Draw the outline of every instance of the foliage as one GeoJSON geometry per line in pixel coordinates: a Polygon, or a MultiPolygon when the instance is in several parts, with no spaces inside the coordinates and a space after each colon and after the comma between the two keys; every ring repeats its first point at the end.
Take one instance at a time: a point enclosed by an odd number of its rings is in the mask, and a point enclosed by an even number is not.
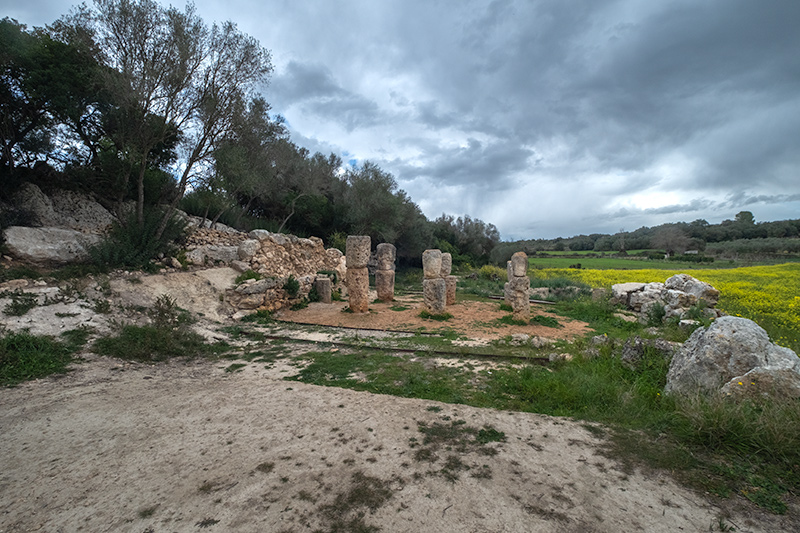
{"type": "MultiPolygon", "coordinates": [[[[796,335],[800,327],[800,298],[796,289],[800,284],[800,263],[787,263],[778,265],[721,269],[686,270],[682,271],[712,285],[720,291],[721,295],[717,307],[727,313],[752,319],[765,329],[774,342],[800,353],[800,338],[796,335]]],[[[615,283],[663,281],[676,273],[674,271],[649,269],[633,270],[595,270],[543,269],[537,271],[537,275],[543,277],[567,277],[595,287],[610,287],[615,283]]]]}
{"type": "Polygon", "coordinates": [[[426,310],[422,310],[418,316],[424,319],[427,319],[439,321],[445,321],[449,320],[453,318],[452,314],[448,312],[438,313],[431,313],[426,310]]]}
{"type": "Polygon", "coordinates": [[[21,316],[26,314],[30,310],[38,305],[37,298],[34,294],[17,291],[12,292],[4,291],[0,296],[7,296],[12,300],[3,309],[3,314],[10,316],[21,316]]]}
{"type": "Polygon", "coordinates": [[[300,284],[298,280],[293,276],[295,275],[290,275],[283,286],[283,290],[286,291],[287,295],[291,298],[295,298],[298,294],[300,289],[300,284]]]}
{"type": "Polygon", "coordinates": [[[262,275],[252,270],[247,270],[236,277],[234,283],[235,285],[239,285],[245,281],[252,279],[254,280],[258,280],[262,279],[262,275]]]}
{"type": "Polygon", "coordinates": [[[147,209],[144,214],[144,219],[140,222],[134,212],[129,213],[125,223],[115,223],[106,238],[99,244],[90,250],[90,255],[94,263],[100,267],[105,268],[125,267],[130,268],[142,268],[161,254],[169,255],[175,250],[174,242],[182,238],[186,230],[185,222],[174,214],[170,217],[164,231],[159,234],[159,230],[164,216],[162,211],[155,209],[147,209]]]}
{"type": "Polygon", "coordinates": [[[0,385],[5,386],[14,385],[28,380],[41,378],[53,374],[65,373],[72,359],[72,355],[86,340],[85,332],[77,331],[64,336],[64,341],[58,341],[50,337],[33,335],[25,331],[21,332],[8,332],[0,336],[0,385]]]}
{"type": "Polygon", "coordinates": [[[138,326],[134,325],[125,325],[113,336],[102,337],[96,340],[93,346],[93,351],[102,355],[123,359],[144,362],[157,362],[176,357],[194,357],[214,353],[214,347],[207,344],[201,335],[184,329],[173,330],[169,328],[160,328],[153,325],[138,326]]]}

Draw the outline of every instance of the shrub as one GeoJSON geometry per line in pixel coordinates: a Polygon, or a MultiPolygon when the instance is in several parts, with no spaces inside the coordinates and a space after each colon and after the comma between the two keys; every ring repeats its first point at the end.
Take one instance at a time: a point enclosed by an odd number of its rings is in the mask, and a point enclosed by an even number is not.
{"type": "Polygon", "coordinates": [[[49,337],[33,335],[27,332],[11,333],[0,336],[0,385],[7,386],[17,384],[24,381],[43,377],[55,373],[64,373],[72,358],[73,349],[66,343],[59,342],[49,337]]]}
{"type": "Polygon", "coordinates": [[[283,289],[287,294],[290,298],[294,298],[298,295],[300,287],[299,281],[293,276],[295,275],[290,275],[284,285],[283,289]]]}
{"type": "Polygon", "coordinates": [[[160,254],[170,255],[174,250],[174,243],[185,235],[186,223],[176,215],[172,215],[169,219],[165,230],[161,236],[156,236],[164,214],[162,210],[152,208],[145,211],[143,222],[139,223],[135,213],[130,212],[124,223],[115,223],[110,232],[104,240],[89,250],[92,261],[100,267],[137,268],[144,268],[160,254]]]}
{"type": "Polygon", "coordinates": [[[507,281],[507,271],[496,266],[492,265],[483,265],[478,271],[478,276],[483,279],[495,281],[507,281]]]}

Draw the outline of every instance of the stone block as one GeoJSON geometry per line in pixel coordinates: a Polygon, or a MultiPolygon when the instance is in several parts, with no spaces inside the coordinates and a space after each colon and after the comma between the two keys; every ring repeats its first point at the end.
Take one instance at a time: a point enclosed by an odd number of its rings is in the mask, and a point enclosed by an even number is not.
{"type": "Polygon", "coordinates": [[[237,252],[238,256],[238,260],[248,262],[257,254],[260,248],[260,242],[256,239],[248,239],[240,242],[237,252]]]}
{"type": "Polygon", "coordinates": [[[377,270],[391,271],[395,271],[396,250],[395,246],[389,243],[378,244],[376,253],[377,257],[377,270]]]}
{"type": "Polygon", "coordinates": [[[430,249],[424,251],[422,256],[424,277],[427,279],[440,278],[442,265],[442,252],[437,249],[430,249]]]}
{"type": "Polygon", "coordinates": [[[439,277],[423,279],[423,296],[426,307],[429,312],[433,314],[440,314],[444,312],[446,304],[446,281],[439,277]]]}
{"type": "Polygon", "coordinates": [[[251,269],[250,265],[248,262],[240,261],[232,261],[230,266],[235,270],[238,272],[243,273],[251,269]]]}
{"type": "Polygon", "coordinates": [[[527,292],[519,291],[514,291],[511,298],[511,306],[514,320],[521,320],[527,323],[530,321],[530,307],[529,298],[527,292]]]}
{"type": "Polygon", "coordinates": [[[394,297],[395,275],[395,270],[377,270],[375,273],[375,284],[377,292],[377,298],[382,301],[387,302],[393,301],[394,297]]]}
{"type": "Polygon", "coordinates": [[[452,266],[452,257],[450,253],[442,253],[442,263],[440,273],[441,278],[445,278],[451,274],[452,266]]]}
{"type": "Polygon", "coordinates": [[[512,273],[514,277],[522,277],[527,276],[528,260],[527,255],[523,252],[517,252],[512,255],[511,262],[511,267],[512,273]]]}
{"type": "Polygon", "coordinates": [[[455,276],[449,275],[445,278],[446,286],[446,305],[454,305],[456,302],[456,297],[457,277],[455,276]]]}
{"type": "Polygon", "coordinates": [[[525,292],[527,295],[530,288],[530,279],[527,277],[515,277],[510,279],[508,283],[510,290],[516,292],[516,291],[525,292]]]}
{"type": "Polygon", "coordinates": [[[363,313],[368,312],[369,298],[369,276],[367,267],[357,268],[352,268],[348,267],[347,272],[347,284],[349,305],[351,310],[355,313],[363,313]]]}
{"type": "Polygon", "coordinates": [[[371,251],[371,240],[369,236],[361,236],[349,235],[346,239],[346,265],[348,269],[358,269],[367,267],[371,251]]]}
{"type": "Polygon", "coordinates": [[[320,276],[315,279],[314,283],[314,287],[320,299],[320,302],[328,304],[332,303],[332,281],[329,277],[325,276],[320,276]]]}

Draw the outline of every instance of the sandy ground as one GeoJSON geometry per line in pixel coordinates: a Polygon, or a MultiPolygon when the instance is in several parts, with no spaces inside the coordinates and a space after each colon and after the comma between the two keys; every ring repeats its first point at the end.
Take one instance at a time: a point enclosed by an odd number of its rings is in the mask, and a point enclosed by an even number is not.
{"type": "MultiPolygon", "coordinates": [[[[283,358],[272,364],[250,363],[237,373],[224,372],[229,362],[177,361],[151,366],[84,354],[85,359],[67,374],[0,390],[0,533],[23,531],[68,532],[110,532],[269,531],[282,532],[331,531],[341,518],[340,531],[369,531],[369,525],[386,532],[653,531],[717,531],[720,517],[739,531],[792,531],[794,527],[782,517],[756,514],[738,499],[717,503],[675,484],[668,475],[651,472],[627,472],[603,454],[603,440],[577,422],[538,415],[482,409],[314,386],[282,379],[298,370],[283,358]],[[419,423],[448,426],[463,428],[492,428],[505,434],[505,441],[464,448],[446,443],[439,448],[426,447],[419,423]],[[431,452],[425,459],[418,454],[424,448],[431,452]]],[[[199,328],[212,338],[225,315],[219,307],[219,294],[233,277],[227,269],[143,277],[140,282],[113,280],[115,307],[149,306],[158,295],[170,291],[182,307],[204,312],[199,328]]],[[[6,326],[55,333],[77,322],[103,324],[110,318],[89,313],[57,318],[51,314],[62,305],[79,313],[80,301],[32,309],[44,314],[2,319],[6,326]]]]}

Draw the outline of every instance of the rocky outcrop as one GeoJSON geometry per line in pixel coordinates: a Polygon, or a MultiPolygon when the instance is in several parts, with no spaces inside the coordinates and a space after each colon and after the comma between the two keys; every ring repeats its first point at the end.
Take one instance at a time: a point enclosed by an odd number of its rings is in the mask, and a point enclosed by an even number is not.
{"type": "Polygon", "coordinates": [[[41,227],[37,228],[13,226],[4,230],[5,243],[10,255],[18,259],[38,263],[51,263],[60,264],[81,262],[89,259],[89,248],[99,243],[101,239],[100,235],[80,232],[72,229],[49,227],[41,227]]]}
{"type": "Polygon", "coordinates": [[[30,218],[30,225],[36,227],[54,227],[71,229],[86,233],[102,233],[112,224],[115,219],[111,213],[87,195],[72,191],[56,190],[48,197],[35,185],[31,183],[24,183],[14,195],[12,203],[19,209],[26,211],[30,218]]]}
{"type": "Polygon", "coordinates": [[[699,305],[707,318],[717,318],[723,314],[714,308],[719,298],[719,291],[709,284],[696,279],[686,274],[678,274],[669,278],[663,283],[658,282],[648,283],[627,283],[617,284],[612,287],[612,302],[625,306],[639,315],[640,322],[647,323],[655,306],[661,306],[664,310],[664,320],[675,317],[682,319],[688,318],[689,309],[699,305]]]}
{"type": "Polygon", "coordinates": [[[790,349],[778,346],[770,341],[765,331],[753,321],[739,317],[726,316],[717,319],[709,328],[696,330],[672,359],[665,389],[666,393],[683,395],[721,393],[736,397],[769,396],[779,398],[800,398],[800,358],[790,349]]]}

